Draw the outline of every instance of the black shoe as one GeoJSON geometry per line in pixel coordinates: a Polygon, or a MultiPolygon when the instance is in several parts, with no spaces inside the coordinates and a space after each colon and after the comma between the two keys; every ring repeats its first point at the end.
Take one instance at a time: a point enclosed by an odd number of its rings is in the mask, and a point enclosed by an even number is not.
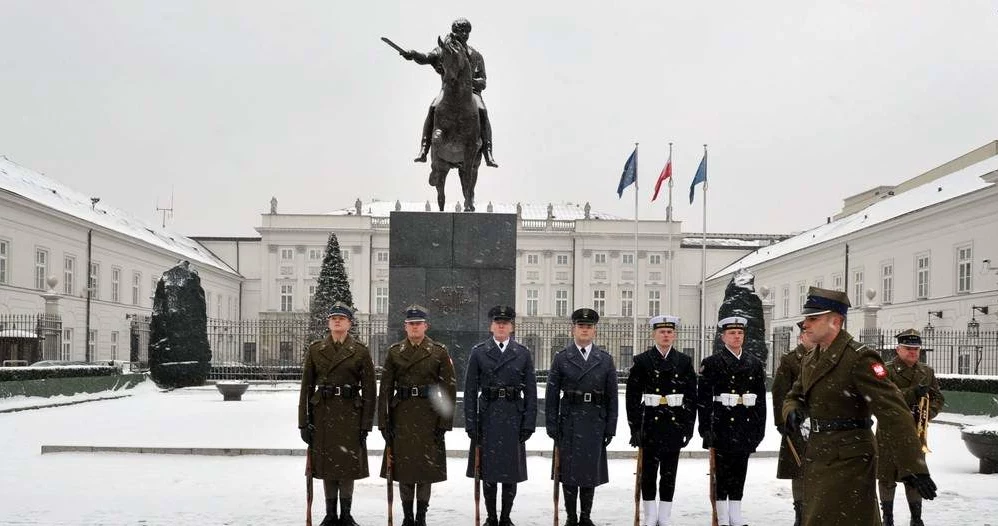
{"type": "Polygon", "coordinates": [[[577,518],[573,517],[569,517],[566,521],[564,526],[579,526],[579,522],[577,518]]]}
{"type": "Polygon", "coordinates": [[[893,513],[893,501],[881,501],[882,515],[882,522],[883,526],[894,526],[893,513]]]}
{"type": "Polygon", "coordinates": [[[351,515],[345,515],[340,518],[339,526],[359,526],[359,524],[353,519],[351,515]]]}
{"type": "Polygon", "coordinates": [[[508,517],[504,517],[499,521],[498,526],[516,526],[510,521],[512,520],[508,517]]]}
{"type": "Polygon", "coordinates": [[[484,523],[484,526],[499,526],[499,524],[498,520],[494,517],[487,517],[484,523]]]}
{"type": "Polygon", "coordinates": [[[413,518],[409,517],[405,518],[402,523],[401,526],[415,526],[415,522],[413,518]]]}
{"type": "Polygon", "coordinates": [[[338,526],[340,524],[336,515],[327,514],[318,526],[338,526]]]}
{"type": "Polygon", "coordinates": [[[924,526],[924,523],[921,518],[922,510],[922,501],[918,501],[914,502],[908,502],[911,516],[910,522],[910,526],[924,526]]]}
{"type": "Polygon", "coordinates": [[[579,522],[579,526],[595,526],[590,517],[586,516],[580,518],[579,522]]]}

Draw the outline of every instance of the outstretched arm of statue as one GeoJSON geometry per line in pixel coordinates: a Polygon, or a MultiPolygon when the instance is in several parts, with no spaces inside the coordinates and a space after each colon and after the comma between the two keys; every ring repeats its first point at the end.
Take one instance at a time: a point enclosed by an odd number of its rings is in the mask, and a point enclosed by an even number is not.
{"type": "Polygon", "coordinates": [[[435,48],[433,51],[424,54],[414,50],[409,50],[403,53],[402,56],[407,59],[415,62],[421,65],[434,65],[438,62],[439,54],[435,48]]]}

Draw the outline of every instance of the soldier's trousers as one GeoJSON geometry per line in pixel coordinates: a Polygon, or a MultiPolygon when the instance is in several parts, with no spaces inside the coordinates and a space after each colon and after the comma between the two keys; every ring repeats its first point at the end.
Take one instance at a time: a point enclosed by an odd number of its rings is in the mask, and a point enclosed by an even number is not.
{"type": "Polygon", "coordinates": [[[336,499],[338,494],[341,499],[351,499],[354,491],[354,480],[323,480],[325,499],[336,499]]]}
{"type": "Polygon", "coordinates": [[[674,496],[676,476],[680,451],[673,451],[655,450],[651,448],[643,448],[642,453],[641,494],[643,500],[648,501],[656,500],[656,478],[660,477],[658,484],[658,500],[671,502],[674,496]]]}
{"type": "MultiPolygon", "coordinates": [[[[496,517],[496,504],[498,489],[498,483],[494,482],[482,481],[485,496],[485,500],[487,512],[489,517],[496,517]]],[[[517,492],[517,483],[502,483],[502,508],[504,516],[508,516],[517,492]]]]}
{"type": "Polygon", "coordinates": [[[715,449],[716,483],[716,500],[729,500],[738,501],[742,500],[743,493],[747,470],[747,466],[750,453],[746,452],[715,449]]]}
{"type": "Polygon", "coordinates": [[[402,502],[412,502],[414,498],[418,501],[423,502],[429,502],[431,493],[431,489],[432,483],[403,483],[399,482],[399,488],[400,498],[402,502]]]}
{"type": "MultiPolygon", "coordinates": [[[[892,480],[879,480],[878,482],[880,499],[882,501],[893,501],[896,493],[897,482],[892,480]]],[[[921,496],[917,490],[905,484],[905,494],[908,502],[921,502],[921,496]]]]}

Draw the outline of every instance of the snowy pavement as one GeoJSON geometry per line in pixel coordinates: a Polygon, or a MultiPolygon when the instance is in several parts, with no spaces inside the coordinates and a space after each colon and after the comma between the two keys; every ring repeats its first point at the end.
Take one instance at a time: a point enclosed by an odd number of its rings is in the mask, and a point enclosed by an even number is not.
{"type": "MultiPolygon", "coordinates": [[[[0,524],[23,525],[270,525],[303,523],[305,503],[304,458],[293,456],[216,456],[84,453],[39,454],[42,444],[111,446],[251,448],[302,448],[296,427],[297,390],[293,385],[253,385],[240,402],[223,402],[213,387],[160,392],[148,383],[135,388],[131,397],[65,406],[0,414],[0,443],[6,447],[0,466],[0,524]]],[[[998,477],[977,474],[977,460],[966,451],[956,425],[930,426],[929,467],[940,488],[940,497],[926,504],[924,516],[927,525],[998,524],[998,477]]],[[[788,481],[775,480],[775,458],[754,458],[750,462],[744,509],[748,523],[793,523],[788,481]]],[[[673,515],[676,525],[709,523],[707,461],[703,459],[681,459],[673,515]]],[[[450,480],[434,486],[428,522],[454,521],[473,524],[472,481],[464,477],[465,460],[452,457],[447,464],[450,480]]],[[[600,525],[623,524],[633,514],[634,460],[610,460],[611,483],[597,488],[594,521],[600,525]]],[[[528,459],[529,481],[521,485],[513,518],[518,526],[551,525],[550,459],[535,456],[528,459]]],[[[386,511],[384,480],[373,477],[357,482],[353,515],[362,526],[383,525],[386,511]]],[[[622,415],[611,450],[628,451],[626,425],[622,415]]],[[[465,450],[469,442],[461,429],[447,435],[448,450],[465,450]]],[[[550,451],[551,443],[540,430],[528,443],[528,450],[550,451]]],[[[994,422],[998,419],[943,414],[940,418],[979,424],[994,422]]],[[[779,438],[770,425],[760,451],[775,451],[779,438]]],[[[321,485],[316,485],[315,519],[322,517],[321,485]]],[[[368,447],[374,452],[382,447],[380,436],[372,432],[368,447]]],[[[898,524],[907,523],[907,507],[897,506],[898,524]]],[[[380,468],[380,456],[371,456],[372,472],[380,468]]],[[[694,439],[687,450],[699,450],[699,439],[694,439]]]]}

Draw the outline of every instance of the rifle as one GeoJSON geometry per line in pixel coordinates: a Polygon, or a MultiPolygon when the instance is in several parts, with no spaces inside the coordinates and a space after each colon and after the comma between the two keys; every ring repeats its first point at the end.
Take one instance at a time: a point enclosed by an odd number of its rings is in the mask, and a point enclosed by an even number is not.
{"type": "Polygon", "coordinates": [[[386,444],[385,448],[386,460],[387,501],[388,517],[388,526],[393,526],[393,502],[394,498],[393,485],[393,458],[392,449],[390,444],[386,444]]]}
{"type": "Polygon", "coordinates": [[[638,439],[639,443],[636,462],[635,484],[634,495],[634,526],[640,526],[640,514],[641,486],[643,466],[643,449],[642,445],[643,435],[643,429],[645,418],[645,410],[647,407],[642,400],[641,422],[638,439]]]}
{"type": "Polygon", "coordinates": [[[404,55],[406,51],[392,41],[386,37],[381,37],[380,39],[388,45],[400,53],[404,55]]]}
{"type": "Polygon", "coordinates": [[[481,447],[479,443],[475,445],[474,488],[475,509],[474,520],[475,526],[480,526],[480,509],[481,487],[481,447]]]}
{"type": "Polygon", "coordinates": [[[718,526],[718,521],[716,499],[716,452],[714,447],[710,447],[709,452],[709,474],[710,482],[709,495],[712,513],[711,526],[718,526]]]}
{"type": "Polygon", "coordinates": [[[553,495],[554,511],[553,518],[554,516],[553,525],[555,526],[559,526],[559,491],[560,453],[557,444],[555,444],[553,452],[553,495]]]}

